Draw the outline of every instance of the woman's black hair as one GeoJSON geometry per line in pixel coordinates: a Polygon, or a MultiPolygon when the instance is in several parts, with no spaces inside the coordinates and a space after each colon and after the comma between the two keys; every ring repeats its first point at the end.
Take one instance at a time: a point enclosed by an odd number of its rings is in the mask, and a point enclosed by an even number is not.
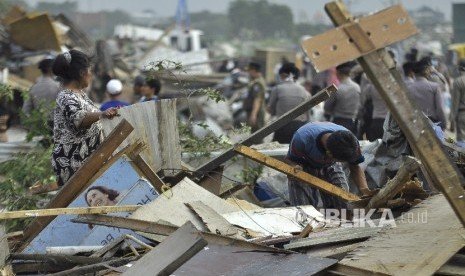
{"type": "Polygon", "coordinates": [[[104,186],[92,186],[94,187],[90,187],[86,192],[84,196],[85,199],[87,204],[89,205],[87,198],[88,193],[93,190],[99,190],[99,191],[108,195],[109,200],[113,201],[119,196],[119,192],[115,190],[108,188],[104,186]]]}
{"type": "Polygon", "coordinates": [[[90,57],[84,53],[80,51],[74,49],[64,53],[58,55],[55,59],[53,65],[52,70],[55,75],[61,78],[64,84],[66,84],[72,81],[80,81],[82,77],[87,70],[91,66],[90,57]]]}
{"type": "Polygon", "coordinates": [[[326,145],[327,148],[335,159],[342,160],[340,161],[354,162],[359,159],[361,154],[359,151],[359,146],[357,138],[349,131],[341,130],[332,133],[328,138],[326,145]]]}

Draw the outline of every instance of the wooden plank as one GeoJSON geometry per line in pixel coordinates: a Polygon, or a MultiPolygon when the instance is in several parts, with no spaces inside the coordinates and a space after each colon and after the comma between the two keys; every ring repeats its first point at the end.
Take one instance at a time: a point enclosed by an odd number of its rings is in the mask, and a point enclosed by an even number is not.
{"type": "Polygon", "coordinates": [[[142,205],[129,205],[125,206],[109,206],[87,207],[63,208],[44,209],[28,210],[2,212],[0,212],[0,220],[12,219],[32,217],[43,217],[47,216],[68,215],[77,215],[110,213],[127,212],[132,212],[138,209],[142,205]]]}
{"type": "Polygon", "coordinates": [[[90,257],[112,257],[120,247],[123,242],[125,242],[126,237],[127,236],[123,235],[116,238],[112,241],[100,249],[95,251],[90,257]]]}
{"type": "Polygon", "coordinates": [[[36,261],[66,264],[68,265],[72,265],[91,264],[103,262],[103,258],[96,257],[76,256],[67,255],[59,254],[11,254],[11,259],[13,260],[36,261]]]}
{"type": "MultiPolygon", "coordinates": [[[[332,85],[322,90],[305,102],[284,114],[276,120],[268,124],[240,142],[241,145],[249,146],[261,140],[265,137],[292,121],[295,118],[327,99],[338,90],[335,85],[332,85]]],[[[194,175],[197,176],[204,174],[213,170],[236,155],[234,148],[232,148],[196,169],[194,175]]]]}
{"type": "Polygon", "coordinates": [[[160,178],[145,161],[141,156],[139,153],[129,153],[128,156],[131,160],[149,181],[150,183],[155,189],[158,193],[162,193],[163,189],[161,188],[166,184],[160,178]]]}
{"type": "MultiPolygon", "coordinates": [[[[314,66],[318,72],[323,71],[337,64],[352,60],[377,49],[382,48],[399,41],[407,38],[417,33],[417,29],[405,10],[400,5],[396,5],[369,16],[363,17],[353,22],[343,22],[340,27],[307,39],[302,42],[302,47],[314,66]],[[371,42],[362,43],[361,40],[364,36],[364,34],[370,38],[371,42]]],[[[333,9],[331,12],[338,12],[333,9]]]]}
{"type": "MultiPolygon", "coordinates": [[[[122,120],[114,129],[92,155],[87,160],[82,166],[68,181],[65,185],[51,201],[47,206],[47,208],[60,208],[65,207],[70,203],[90,184],[89,181],[99,170],[103,164],[107,161],[116,149],[126,138],[131,132],[133,128],[126,120],[122,120]]],[[[17,249],[20,251],[48,225],[55,217],[53,216],[47,216],[34,219],[24,232],[23,245],[17,249]]]]}
{"type": "Polygon", "coordinates": [[[348,266],[338,263],[332,267],[327,270],[327,273],[329,273],[329,275],[334,275],[355,276],[392,276],[389,274],[382,273],[378,272],[375,272],[355,267],[348,266]]]}
{"type": "MultiPolygon", "coordinates": [[[[140,139],[149,147],[141,153],[141,156],[154,171],[158,171],[161,169],[181,169],[181,151],[178,132],[176,114],[176,99],[166,99],[159,101],[151,101],[142,103],[138,103],[119,109],[120,116],[116,117],[112,120],[107,120],[102,122],[105,134],[110,132],[116,125],[119,121],[124,119],[134,126],[134,131],[129,135],[128,139],[121,144],[121,148],[140,139]]],[[[175,174],[170,171],[165,171],[168,175],[175,174]]]]}
{"type": "Polygon", "coordinates": [[[401,191],[414,174],[418,171],[420,164],[418,160],[410,156],[406,158],[406,159],[399,169],[394,178],[390,179],[382,189],[375,195],[371,198],[366,207],[366,209],[378,208],[386,205],[386,203],[401,191]]]}
{"type": "Polygon", "coordinates": [[[147,253],[127,271],[121,275],[124,276],[141,275],[169,275],[200,251],[208,244],[192,223],[186,221],[186,223],[148,253],[147,253]]]}
{"type": "Polygon", "coordinates": [[[301,170],[296,170],[294,167],[287,164],[286,163],[265,155],[255,150],[250,148],[243,145],[238,144],[234,146],[234,150],[238,153],[259,163],[267,166],[285,174],[293,177],[305,183],[326,193],[341,199],[347,202],[361,200],[358,196],[354,194],[344,190],[330,183],[316,177],[301,170]]]}
{"type": "Polygon", "coordinates": [[[198,181],[199,185],[203,188],[212,193],[216,195],[220,194],[223,175],[223,171],[224,167],[223,166],[219,166],[211,172],[208,173],[203,176],[203,178],[198,181]]]}
{"type": "Polygon", "coordinates": [[[461,254],[456,254],[444,265],[437,271],[435,275],[442,275],[465,276],[465,268],[464,270],[465,264],[465,256],[461,254]]]}
{"type": "Polygon", "coordinates": [[[465,230],[451,209],[443,195],[437,195],[427,199],[408,212],[403,214],[394,221],[396,226],[386,230],[366,241],[359,244],[359,248],[353,251],[340,262],[341,264],[386,274],[395,275],[432,275],[457,252],[465,245],[465,230]],[[386,252],[395,252],[395,254],[386,254],[386,252]]]}
{"type": "MultiPolygon", "coordinates": [[[[447,156],[427,119],[418,108],[415,107],[408,96],[408,91],[400,74],[393,64],[392,60],[383,48],[359,58],[358,60],[365,72],[382,96],[402,131],[406,136],[410,145],[417,154],[417,156],[425,167],[434,184],[445,196],[463,225],[465,225],[465,191],[462,186],[465,182],[465,179],[458,169],[447,156]],[[386,60],[391,61],[386,65],[386,60]]],[[[338,2],[333,2],[326,5],[327,9],[332,20],[337,26],[347,23],[350,19],[350,15],[342,13],[331,13],[332,10],[341,9],[342,3],[338,2]]]]}
{"type": "Polygon", "coordinates": [[[3,224],[1,225],[0,226],[0,268],[5,266],[6,262],[7,259],[10,254],[9,250],[8,241],[7,237],[5,233],[5,228],[3,224]]]}
{"type": "Polygon", "coordinates": [[[200,217],[210,232],[219,234],[225,236],[236,236],[238,233],[236,228],[232,225],[224,218],[219,214],[207,205],[200,201],[190,202],[185,204],[200,217]]]}
{"type": "Polygon", "coordinates": [[[109,267],[115,266],[116,267],[125,265],[140,258],[140,256],[133,256],[129,257],[125,257],[112,259],[108,261],[98,263],[84,266],[81,266],[75,267],[71,269],[59,272],[51,275],[55,276],[84,275],[107,269],[109,267]]]}
{"type": "Polygon", "coordinates": [[[254,275],[258,276],[281,275],[326,275],[323,271],[337,262],[337,260],[326,258],[317,258],[295,253],[286,255],[269,252],[265,252],[245,250],[243,248],[235,246],[221,246],[208,244],[208,250],[203,250],[173,273],[173,275],[179,276],[202,275],[224,275],[233,276],[254,275]]]}
{"type": "Polygon", "coordinates": [[[359,247],[359,241],[351,241],[344,243],[330,244],[325,246],[321,246],[309,248],[305,251],[308,256],[321,257],[327,257],[334,258],[340,260],[344,258],[347,253],[351,252],[359,247]]]}
{"type": "MultiPolygon", "coordinates": [[[[133,230],[134,231],[138,231],[150,234],[154,234],[168,236],[178,229],[178,226],[173,226],[135,219],[112,216],[104,215],[87,215],[85,216],[80,216],[72,221],[77,223],[81,223],[97,225],[101,225],[133,230]]],[[[209,244],[228,245],[234,245],[249,249],[282,252],[290,253],[288,251],[277,248],[269,247],[229,237],[223,236],[208,232],[202,232],[202,234],[209,244]]],[[[150,240],[150,235],[143,235],[149,238],[150,240]]]]}
{"type": "Polygon", "coordinates": [[[300,234],[299,232],[298,238],[304,238],[308,236],[313,230],[313,226],[311,224],[307,224],[301,232],[300,234]]]}
{"type": "Polygon", "coordinates": [[[323,231],[324,235],[317,237],[311,235],[307,238],[292,241],[288,244],[284,245],[284,248],[287,249],[292,250],[305,248],[313,246],[317,246],[330,244],[351,241],[366,239],[371,237],[377,234],[382,228],[376,227],[356,227],[352,228],[347,228],[337,229],[337,231],[331,230],[323,231]]]}

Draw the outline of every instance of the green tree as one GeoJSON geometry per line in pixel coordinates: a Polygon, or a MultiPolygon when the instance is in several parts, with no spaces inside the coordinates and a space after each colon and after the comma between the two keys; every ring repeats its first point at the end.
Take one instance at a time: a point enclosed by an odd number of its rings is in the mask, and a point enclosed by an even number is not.
{"type": "Polygon", "coordinates": [[[77,6],[77,2],[73,1],[66,1],[62,3],[48,2],[39,2],[36,7],[35,9],[36,11],[47,12],[51,15],[55,15],[62,14],[66,15],[69,19],[74,19],[74,11],[76,11],[78,7],[77,6]]]}
{"type": "Polygon", "coordinates": [[[300,23],[295,26],[296,30],[297,38],[308,35],[310,36],[314,36],[327,31],[334,27],[331,27],[333,26],[322,24],[321,24],[301,23],[300,23]]]}
{"type": "Polygon", "coordinates": [[[102,31],[103,37],[101,38],[109,38],[113,36],[115,26],[121,24],[130,24],[132,23],[132,19],[130,15],[126,12],[121,10],[117,10],[113,11],[107,11],[101,12],[104,14],[105,18],[105,24],[103,27],[102,31]]]}
{"type": "Polygon", "coordinates": [[[294,31],[293,16],[292,12],[287,5],[271,4],[266,0],[251,1],[249,0],[236,0],[231,3],[228,9],[228,17],[230,20],[234,34],[238,35],[242,37],[251,38],[278,37],[291,37],[294,31]]]}
{"type": "Polygon", "coordinates": [[[208,11],[202,11],[190,14],[192,28],[203,30],[204,34],[203,40],[208,43],[220,40],[225,40],[230,38],[231,32],[230,23],[227,17],[223,14],[216,13],[212,13],[208,11]]]}

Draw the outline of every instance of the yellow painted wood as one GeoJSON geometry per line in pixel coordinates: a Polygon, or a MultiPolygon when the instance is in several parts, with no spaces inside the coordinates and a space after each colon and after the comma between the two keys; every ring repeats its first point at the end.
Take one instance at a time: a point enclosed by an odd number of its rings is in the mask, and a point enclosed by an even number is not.
{"type": "Polygon", "coordinates": [[[267,166],[299,180],[311,186],[336,197],[346,201],[356,201],[361,199],[358,196],[354,194],[344,190],[330,183],[320,179],[301,170],[297,170],[293,167],[283,162],[273,158],[265,155],[249,147],[238,144],[235,146],[234,150],[238,153],[257,162],[267,166]]]}
{"type": "Polygon", "coordinates": [[[32,217],[56,216],[59,215],[76,215],[99,214],[109,213],[128,212],[132,212],[138,209],[142,205],[128,205],[126,206],[110,206],[88,207],[62,208],[45,209],[29,210],[12,211],[4,212],[0,213],[0,220],[12,219],[32,217]]]}
{"type": "Polygon", "coordinates": [[[323,71],[338,64],[355,59],[363,55],[407,38],[417,33],[417,29],[404,9],[399,4],[369,16],[361,18],[353,22],[347,22],[339,27],[327,32],[302,41],[302,47],[317,71],[323,71]],[[362,31],[372,40],[373,47],[360,47],[359,43],[362,31]]]}

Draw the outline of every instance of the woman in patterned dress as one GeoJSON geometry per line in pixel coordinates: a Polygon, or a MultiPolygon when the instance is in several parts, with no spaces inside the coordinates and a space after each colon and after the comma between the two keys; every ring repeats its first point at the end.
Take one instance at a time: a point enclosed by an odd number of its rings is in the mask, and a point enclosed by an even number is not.
{"type": "Polygon", "coordinates": [[[93,103],[85,93],[84,90],[89,84],[92,78],[90,58],[85,54],[76,50],[71,50],[57,56],[53,65],[53,73],[62,79],[63,89],[58,95],[56,101],[56,107],[54,113],[54,146],[51,158],[53,167],[57,178],[57,182],[59,186],[63,186],[69,179],[82,165],[91,154],[100,145],[103,140],[103,136],[102,127],[99,121],[102,118],[106,118],[111,119],[118,114],[117,108],[110,108],[103,112],[93,103]]]}

